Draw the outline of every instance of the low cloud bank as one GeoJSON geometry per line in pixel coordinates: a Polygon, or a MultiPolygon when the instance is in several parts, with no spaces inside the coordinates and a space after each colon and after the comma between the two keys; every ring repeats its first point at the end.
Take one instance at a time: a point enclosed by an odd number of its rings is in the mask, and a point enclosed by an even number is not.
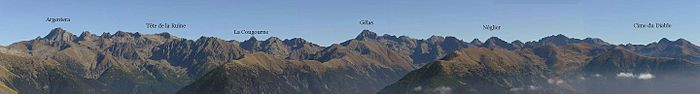
{"type": "Polygon", "coordinates": [[[617,77],[622,78],[636,78],[642,80],[647,80],[655,78],[655,76],[653,74],[649,73],[644,73],[637,75],[636,75],[632,73],[629,73],[621,72],[617,74],[617,77]]]}
{"type": "Polygon", "coordinates": [[[647,80],[655,78],[655,76],[650,73],[642,73],[644,74],[640,74],[638,77],[638,79],[647,80]]]}
{"type": "Polygon", "coordinates": [[[622,73],[618,73],[617,76],[617,77],[626,78],[633,78],[634,76],[635,75],[631,73],[627,73],[621,72],[622,73]]]}
{"type": "Polygon", "coordinates": [[[452,92],[452,88],[450,87],[445,86],[441,86],[434,89],[434,91],[438,94],[450,94],[452,92]]]}

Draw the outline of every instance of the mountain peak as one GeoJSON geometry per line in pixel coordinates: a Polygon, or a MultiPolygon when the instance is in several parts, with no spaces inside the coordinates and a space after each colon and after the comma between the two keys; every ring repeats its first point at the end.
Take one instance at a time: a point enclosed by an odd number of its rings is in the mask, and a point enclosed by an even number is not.
{"type": "Polygon", "coordinates": [[[253,36],[252,36],[247,40],[245,41],[259,41],[253,36]]]}
{"type": "Polygon", "coordinates": [[[558,35],[554,35],[546,37],[541,39],[540,41],[548,41],[563,40],[567,40],[571,39],[566,36],[562,34],[556,34],[558,35]]]}
{"type": "Polygon", "coordinates": [[[663,39],[660,39],[658,43],[663,43],[661,44],[666,43],[670,43],[671,41],[666,38],[661,38],[663,39]]]}
{"type": "Polygon", "coordinates": [[[92,38],[93,36],[94,38],[94,35],[87,31],[84,31],[84,33],[83,31],[77,39],[80,41],[84,40],[88,40],[92,38]]]}
{"type": "Polygon", "coordinates": [[[681,45],[688,44],[693,44],[688,41],[682,38],[680,38],[675,41],[673,42],[677,44],[683,44],[681,45]]]}
{"type": "Polygon", "coordinates": [[[553,37],[563,38],[570,39],[568,37],[562,34],[558,34],[555,36],[553,37]]]}
{"type": "Polygon", "coordinates": [[[55,28],[51,30],[52,34],[54,32],[66,32],[63,28],[59,27],[57,28],[55,28]]]}
{"type": "Polygon", "coordinates": [[[86,31],[82,32],[80,35],[80,37],[84,37],[87,36],[92,35],[90,32],[86,31]]]}
{"type": "Polygon", "coordinates": [[[263,44],[268,45],[279,44],[283,43],[282,40],[276,37],[270,37],[264,41],[263,40],[263,44]]]}
{"type": "Polygon", "coordinates": [[[587,38],[583,39],[584,42],[592,44],[604,45],[608,45],[608,43],[598,38],[587,38]]]}
{"type": "Polygon", "coordinates": [[[377,34],[373,32],[372,32],[369,30],[364,30],[354,39],[360,40],[366,38],[372,39],[376,39],[377,38],[377,34]]]}
{"type": "Polygon", "coordinates": [[[523,42],[519,40],[514,40],[516,41],[511,42],[511,44],[516,44],[521,45],[525,44],[523,42]]]}
{"type": "Polygon", "coordinates": [[[134,37],[141,37],[142,35],[142,34],[138,32],[134,32],[136,33],[133,33],[134,37]]]}
{"type": "Polygon", "coordinates": [[[283,41],[286,43],[306,43],[306,40],[305,40],[301,38],[293,38],[291,39],[287,39],[283,41]]]}
{"type": "Polygon", "coordinates": [[[490,37],[490,38],[486,40],[483,44],[484,47],[491,48],[495,48],[500,47],[509,49],[511,48],[510,44],[507,44],[509,43],[497,37],[490,37]]]}
{"type": "Polygon", "coordinates": [[[266,40],[264,40],[268,42],[275,41],[280,41],[282,40],[276,37],[270,37],[266,40]]]}
{"type": "Polygon", "coordinates": [[[69,35],[70,33],[61,28],[55,28],[51,30],[49,34],[44,37],[47,38],[56,36],[68,33],[69,35]]]}
{"type": "Polygon", "coordinates": [[[299,46],[307,43],[307,41],[301,38],[294,38],[290,39],[285,39],[283,42],[284,44],[296,47],[300,47],[299,46]]]}
{"type": "Polygon", "coordinates": [[[51,32],[43,38],[46,39],[54,41],[72,41],[75,37],[72,33],[68,32],[61,28],[56,28],[52,30],[51,31],[51,32]]]}
{"type": "Polygon", "coordinates": [[[241,46],[241,48],[248,50],[254,51],[257,50],[260,45],[260,42],[253,36],[252,36],[247,40],[243,41],[240,46],[241,46]]]}
{"type": "Polygon", "coordinates": [[[126,32],[122,31],[118,31],[112,36],[122,37],[126,37],[131,36],[131,33],[126,32]]]}
{"type": "Polygon", "coordinates": [[[575,42],[577,42],[577,39],[572,39],[561,34],[556,35],[550,36],[543,38],[538,41],[545,44],[545,45],[549,44],[560,45],[565,45],[575,42]]]}
{"type": "Polygon", "coordinates": [[[170,33],[166,32],[161,33],[157,34],[158,35],[165,38],[172,38],[173,37],[170,33]]]}
{"type": "Polygon", "coordinates": [[[445,39],[446,40],[460,40],[455,37],[451,36],[446,36],[445,39]]]}
{"type": "Polygon", "coordinates": [[[434,35],[433,35],[427,39],[436,40],[443,40],[444,38],[445,37],[434,35]]]}
{"type": "Polygon", "coordinates": [[[426,40],[434,43],[436,42],[440,42],[444,41],[445,38],[441,36],[432,35],[434,36],[432,36],[426,40]]]}
{"type": "Polygon", "coordinates": [[[660,39],[657,43],[663,45],[687,45],[692,44],[692,43],[682,38],[680,38],[674,41],[670,41],[670,40],[666,38],[664,38],[660,39]]]}
{"type": "Polygon", "coordinates": [[[108,32],[104,32],[99,36],[103,38],[108,38],[111,34],[108,32]]]}
{"type": "Polygon", "coordinates": [[[481,45],[482,43],[479,39],[475,38],[470,42],[470,44],[481,45]]]}
{"type": "Polygon", "coordinates": [[[501,39],[497,37],[491,37],[487,39],[486,42],[506,42],[501,39]]]}

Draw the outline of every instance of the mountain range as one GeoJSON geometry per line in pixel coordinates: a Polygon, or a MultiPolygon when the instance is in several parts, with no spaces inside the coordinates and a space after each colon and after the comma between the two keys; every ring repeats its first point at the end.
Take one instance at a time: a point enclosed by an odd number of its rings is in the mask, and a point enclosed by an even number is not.
{"type": "Polygon", "coordinates": [[[406,36],[380,35],[365,29],[356,38],[328,46],[320,46],[300,38],[287,39],[283,40],[275,37],[259,40],[253,37],[245,41],[225,40],[213,37],[201,37],[195,40],[183,39],[168,33],[150,34],[134,33],[119,31],[114,34],[106,33],[99,35],[83,32],[79,35],[75,35],[61,28],[54,28],[48,35],[30,40],[17,42],[0,48],[0,93],[5,94],[77,94],[89,93],[112,94],[190,94],[287,93],[311,93],[316,94],[337,93],[348,94],[385,93],[390,94],[401,93],[448,93],[523,94],[561,93],[590,94],[647,93],[651,94],[668,93],[689,93],[698,92],[700,73],[700,48],[684,39],[672,41],[664,38],[657,42],[644,45],[632,44],[621,45],[611,44],[596,38],[575,39],[560,35],[548,36],[536,41],[523,42],[519,41],[507,42],[496,37],[492,37],[483,42],[477,39],[467,42],[454,37],[432,36],[426,39],[417,39],[406,36]]]}

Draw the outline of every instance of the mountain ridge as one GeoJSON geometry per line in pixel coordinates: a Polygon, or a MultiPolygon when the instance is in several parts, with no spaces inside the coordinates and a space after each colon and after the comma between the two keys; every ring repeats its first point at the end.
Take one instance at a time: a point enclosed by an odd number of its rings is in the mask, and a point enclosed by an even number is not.
{"type": "MultiPolygon", "coordinates": [[[[488,66],[487,69],[479,72],[495,72],[505,74],[512,74],[510,69],[520,69],[530,62],[537,62],[538,69],[512,71],[516,72],[530,72],[543,76],[527,83],[536,83],[543,87],[549,87],[558,92],[574,91],[576,86],[569,83],[549,85],[550,80],[566,79],[587,74],[583,71],[592,64],[589,60],[597,60],[611,53],[620,53],[614,49],[620,49],[641,56],[636,58],[660,57],[681,60],[676,62],[688,61],[694,64],[700,62],[700,48],[684,39],[673,41],[664,38],[657,42],[644,45],[614,45],[597,38],[575,39],[560,34],[545,37],[537,41],[524,42],[517,40],[508,42],[494,36],[483,42],[477,39],[468,42],[452,36],[432,36],[426,39],[416,39],[406,36],[397,36],[385,34],[380,36],[370,30],[364,30],[353,39],[328,46],[321,46],[300,38],[282,39],[271,37],[265,40],[259,40],[254,37],[241,42],[234,40],[225,40],[215,37],[201,37],[195,40],[180,38],[167,32],[154,34],[133,33],[121,31],[111,34],[106,32],[99,36],[88,32],[83,32],[78,36],[60,28],[55,28],[48,35],[33,40],[17,42],[2,48],[0,52],[14,58],[30,58],[45,61],[32,61],[20,60],[20,62],[48,63],[60,75],[46,75],[37,78],[13,79],[3,83],[20,82],[5,85],[16,92],[23,93],[123,93],[131,92],[142,93],[189,93],[210,90],[202,88],[239,88],[232,91],[220,91],[232,93],[292,92],[305,93],[376,93],[394,82],[402,79],[404,75],[422,67],[435,67],[435,61],[449,61],[456,58],[465,56],[483,57],[484,61],[478,63],[488,66]],[[48,77],[62,78],[87,91],[66,90],[51,88],[56,86],[38,87],[44,84],[56,84],[51,82],[36,82],[48,77]],[[243,83],[240,81],[270,82],[268,83],[256,83],[262,88],[242,87],[233,83],[243,83]],[[228,77],[226,81],[212,87],[199,83],[222,81],[217,77],[228,77]],[[512,60],[516,66],[499,65],[504,63],[498,60],[512,60]],[[230,78],[229,76],[248,75],[241,78],[230,78]],[[478,53],[461,53],[463,49],[478,53]],[[240,70],[225,67],[235,67],[246,68],[240,70]],[[308,78],[299,78],[298,75],[304,75],[308,78]],[[268,75],[278,75],[283,78],[274,77],[268,75]],[[285,84],[273,82],[290,82],[285,84]]],[[[528,87],[527,84],[512,84],[515,82],[530,80],[521,78],[532,78],[527,75],[504,75],[518,78],[507,81],[507,83],[495,81],[496,84],[510,84],[512,85],[493,85],[495,90],[507,90],[528,87]]],[[[5,68],[14,74],[25,76],[24,71],[42,67],[28,67],[24,69],[6,68],[10,66],[21,66],[10,58],[0,68],[5,68]]],[[[632,61],[635,58],[618,58],[632,61]]],[[[495,78],[486,76],[480,78],[491,79],[495,78]]],[[[477,57],[470,60],[479,60],[477,57]]],[[[4,92],[1,86],[0,92],[4,92]]]]}

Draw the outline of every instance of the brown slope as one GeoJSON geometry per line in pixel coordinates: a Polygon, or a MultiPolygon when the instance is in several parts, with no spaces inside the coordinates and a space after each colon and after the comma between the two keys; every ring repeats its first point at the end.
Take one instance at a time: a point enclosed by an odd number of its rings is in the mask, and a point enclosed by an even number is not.
{"type": "Polygon", "coordinates": [[[547,83],[548,78],[545,76],[546,66],[543,61],[532,55],[524,54],[520,54],[499,48],[465,48],[447,56],[443,59],[424,66],[420,69],[413,71],[405,76],[397,82],[384,88],[380,93],[454,93],[458,94],[467,93],[483,93],[487,94],[502,93],[532,92],[547,93],[560,92],[564,89],[559,89],[552,85],[547,83]],[[526,91],[521,91],[517,88],[525,88],[526,91]],[[533,90],[527,91],[529,88],[533,90]]]}
{"type": "Polygon", "coordinates": [[[50,59],[46,59],[12,55],[10,54],[0,53],[0,68],[3,75],[0,78],[5,87],[9,87],[13,91],[5,91],[8,89],[3,89],[0,92],[14,92],[22,94],[34,94],[57,93],[89,93],[110,92],[108,91],[100,91],[100,88],[107,88],[103,86],[99,86],[99,82],[92,80],[79,79],[79,76],[72,73],[55,61],[50,59]],[[90,86],[92,85],[97,85],[97,86],[90,86]]]}
{"type": "MultiPolygon", "coordinates": [[[[16,79],[16,76],[8,69],[6,68],[9,68],[3,65],[0,65],[0,82],[3,82],[1,83],[0,84],[0,93],[3,94],[17,94],[17,91],[14,89],[10,87],[6,84],[10,84],[8,82],[14,79],[16,79]]],[[[0,56],[0,61],[15,61],[13,60],[8,60],[13,57],[11,57],[8,55],[12,55],[16,52],[12,52],[12,50],[9,50],[3,47],[0,47],[0,54],[3,54],[1,55],[0,56]]],[[[22,57],[20,56],[16,56],[16,54],[14,57],[22,57]]]]}
{"type": "Polygon", "coordinates": [[[258,53],[245,55],[242,59],[224,65],[210,72],[190,85],[182,89],[177,93],[186,94],[201,93],[224,94],[251,93],[312,93],[316,94],[337,93],[373,93],[379,90],[383,86],[392,82],[390,79],[396,79],[409,70],[398,68],[393,68],[382,64],[377,61],[354,55],[349,55],[327,61],[328,62],[320,62],[312,60],[287,60],[273,55],[258,53]]]}
{"type": "Polygon", "coordinates": [[[543,46],[534,48],[532,52],[536,55],[543,58],[548,67],[551,71],[553,75],[566,76],[573,75],[577,73],[577,72],[581,70],[582,66],[586,65],[591,57],[586,52],[591,51],[585,48],[589,46],[581,45],[569,45],[561,46],[549,45],[543,46]]]}

